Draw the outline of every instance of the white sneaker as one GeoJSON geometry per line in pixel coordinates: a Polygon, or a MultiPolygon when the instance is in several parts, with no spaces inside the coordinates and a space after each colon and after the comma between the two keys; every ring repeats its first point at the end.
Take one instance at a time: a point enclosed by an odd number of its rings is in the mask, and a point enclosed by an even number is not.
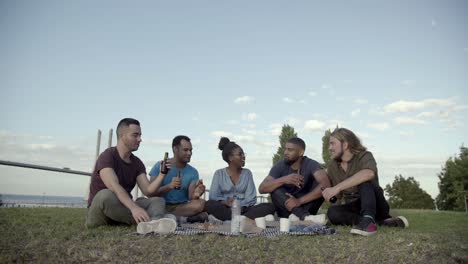
{"type": "Polygon", "coordinates": [[[318,215],[309,215],[304,218],[304,221],[313,221],[311,222],[318,223],[324,225],[327,223],[326,215],[324,214],[320,214],[318,215]]]}
{"type": "Polygon", "coordinates": [[[294,214],[290,214],[289,218],[290,222],[293,222],[300,221],[300,218],[298,217],[294,214]]]}
{"type": "Polygon", "coordinates": [[[208,215],[208,222],[212,224],[221,225],[223,224],[223,221],[217,218],[213,215],[209,214],[211,215],[208,215]]]}
{"type": "Polygon", "coordinates": [[[174,219],[170,218],[163,218],[156,220],[152,220],[148,222],[140,222],[137,226],[137,233],[142,234],[147,234],[153,232],[161,234],[166,234],[174,232],[177,226],[177,222],[174,219]]]}
{"type": "Polygon", "coordinates": [[[265,220],[268,221],[274,221],[275,219],[273,215],[271,214],[269,214],[265,216],[265,220]]]}

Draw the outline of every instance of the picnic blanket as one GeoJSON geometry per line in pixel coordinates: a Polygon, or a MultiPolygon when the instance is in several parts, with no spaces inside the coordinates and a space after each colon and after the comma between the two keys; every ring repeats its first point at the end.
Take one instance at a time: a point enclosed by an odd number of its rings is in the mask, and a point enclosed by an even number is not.
{"type": "Polygon", "coordinates": [[[302,236],[325,235],[337,234],[336,230],[325,225],[318,224],[307,221],[303,221],[291,222],[290,228],[290,232],[281,232],[279,228],[279,221],[267,221],[267,225],[266,229],[257,228],[254,223],[246,223],[240,235],[237,235],[231,232],[231,228],[229,220],[221,223],[207,223],[183,224],[177,227],[174,234],[179,235],[213,234],[216,234],[228,236],[236,236],[243,235],[247,237],[276,237],[285,235],[302,236]]]}

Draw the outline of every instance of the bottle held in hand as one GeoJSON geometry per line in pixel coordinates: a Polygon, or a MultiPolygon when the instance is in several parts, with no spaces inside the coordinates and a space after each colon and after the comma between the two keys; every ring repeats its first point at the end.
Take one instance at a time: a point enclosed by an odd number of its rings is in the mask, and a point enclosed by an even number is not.
{"type": "MultiPolygon", "coordinates": [[[[181,170],[178,170],[177,175],[174,177],[177,177],[180,181],[181,179],[181,170]]],[[[179,186],[174,188],[177,190],[180,190],[181,188],[181,186],[179,186]]]]}
{"type": "Polygon", "coordinates": [[[165,152],[164,159],[162,160],[160,165],[161,169],[161,173],[163,174],[167,174],[169,172],[169,168],[167,166],[168,152],[165,152]]]}
{"type": "MultiPolygon", "coordinates": [[[[334,196],[330,198],[329,201],[331,203],[335,203],[337,201],[337,197],[335,196],[334,196]]],[[[321,188],[321,191],[324,191],[325,188],[321,188]]]]}

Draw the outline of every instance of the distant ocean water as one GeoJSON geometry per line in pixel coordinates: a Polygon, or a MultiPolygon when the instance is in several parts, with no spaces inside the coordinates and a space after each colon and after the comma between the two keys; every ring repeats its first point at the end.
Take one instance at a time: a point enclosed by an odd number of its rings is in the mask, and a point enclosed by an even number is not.
{"type": "Polygon", "coordinates": [[[87,206],[87,202],[85,201],[83,197],[63,196],[58,196],[36,195],[27,195],[5,194],[1,194],[0,199],[2,200],[3,206],[12,207],[74,207],[83,208],[87,206]]]}

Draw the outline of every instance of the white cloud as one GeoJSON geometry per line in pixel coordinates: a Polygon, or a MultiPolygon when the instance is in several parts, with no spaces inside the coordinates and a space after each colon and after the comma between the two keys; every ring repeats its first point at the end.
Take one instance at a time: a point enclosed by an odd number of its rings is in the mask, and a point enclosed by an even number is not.
{"type": "Polygon", "coordinates": [[[438,117],[444,119],[448,118],[449,116],[449,112],[445,111],[435,111],[431,112],[422,112],[415,117],[422,118],[427,118],[438,117]]]}
{"type": "Polygon", "coordinates": [[[31,144],[25,145],[29,148],[33,150],[50,150],[55,148],[58,147],[54,144],[40,143],[42,144],[31,144]]]}
{"type": "Polygon", "coordinates": [[[412,86],[417,82],[414,80],[403,80],[402,83],[403,86],[412,86]]]}
{"type": "Polygon", "coordinates": [[[254,143],[255,139],[256,138],[252,135],[237,135],[233,136],[234,141],[241,143],[254,143]]]}
{"type": "Polygon", "coordinates": [[[224,137],[228,137],[232,135],[232,133],[224,131],[213,131],[212,130],[211,135],[217,138],[224,137]]]}
{"type": "Polygon", "coordinates": [[[248,114],[243,114],[242,118],[243,120],[252,121],[256,120],[258,116],[257,115],[256,113],[246,113],[248,114]]]}
{"type": "Polygon", "coordinates": [[[376,130],[383,131],[387,130],[390,127],[388,123],[384,122],[385,123],[373,123],[367,124],[368,127],[376,130]]]}
{"type": "Polygon", "coordinates": [[[419,119],[407,117],[396,117],[395,119],[394,117],[394,122],[399,125],[406,124],[424,125],[429,124],[426,121],[419,119]]]}
{"type": "Polygon", "coordinates": [[[354,100],[354,103],[360,105],[367,104],[368,102],[368,100],[362,98],[358,98],[354,100]]]}
{"type": "Polygon", "coordinates": [[[360,139],[368,139],[374,137],[371,134],[363,132],[356,131],[355,133],[358,137],[360,139]]]}
{"type": "Polygon", "coordinates": [[[308,94],[311,96],[315,96],[318,94],[316,92],[312,91],[311,90],[308,94]]]}
{"type": "Polygon", "coordinates": [[[305,104],[306,102],[306,101],[302,99],[303,100],[297,100],[292,98],[286,97],[285,97],[281,100],[283,100],[283,102],[291,104],[298,104],[296,103],[305,104]]]}
{"type": "Polygon", "coordinates": [[[320,131],[324,130],[325,126],[325,123],[321,121],[317,120],[306,120],[304,126],[304,130],[309,131],[320,131]]]}
{"type": "Polygon", "coordinates": [[[333,131],[337,126],[340,127],[346,127],[343,121],[334,119],[330,120],[329,119],[327,127],[331,129],[333,131]]]}
{"type": "Polygon", "coordinates": [[[453,109],[455,111],[459,111],[468,110],[468,105],[456,105],[458,106],[454,106],[453,109]]]}
{"type": "Polygon", "coordinates": [[[235,120],[230,120],[226,122],[227,124],[231,125],[235,125],[239,124],[239,121],[235,120]]]}
{"type": "Polygon", "coordinates": [[[415,135],[415,132],[413,131],[400,131],[399,134],[400,136],[405,137],[411,137],[415,135]]]}
{"type": "Polygon", "coordinates": [[[170,139],[147,139],[143,141],[145,146],[159,146],[164,147],[171,146],[172,144],[172,140],[170,139]]]}
{"type": "Polygon", "coordinates": [[[285,123],[286,124],[290,124],[288,125],[294,126],[299,123],[301,122],[301,120],[297,118],[291,117],[287,119],[285,123]]]}
{"type": "Polygon", "coordinates": [[[361,110],[360,109],[356,109],[352,111],[351,111],[350,115],[353,117],[355,117],[359,114],[361,110]]]}
{"type": "Polygon", "coordinates": [[[450,98],[448,99],[427,99],[420,101],[410,101],[400,100],[389,104],[384,107],[384,112],[387,113],[408,112],[422,109],[428,107],[432,106],[441,107],[445,107],[454,106],[455,104],[454,100],[450,98]]]}
{"type": "Polygon", "coordinates": [[[434,19],[431,20],[431,25],[432,27],[436,27],[437,25],[437,21],[434,19]]]}
{"type": "Polygon", "coordinates": [[[239,97],[234,100],[234,103],[239,104],[248,104],[253,102],[255,98],[250,96],[241,96],[243,97],[239,97]]]}
{"type": "Polygon", "coordinates": [[[281,133],[282,128],[283,124],[275,123],[270,125],[271,130],[269,131],[271,131],[271,135],[275,136],[279,136],[281,133]]]}

